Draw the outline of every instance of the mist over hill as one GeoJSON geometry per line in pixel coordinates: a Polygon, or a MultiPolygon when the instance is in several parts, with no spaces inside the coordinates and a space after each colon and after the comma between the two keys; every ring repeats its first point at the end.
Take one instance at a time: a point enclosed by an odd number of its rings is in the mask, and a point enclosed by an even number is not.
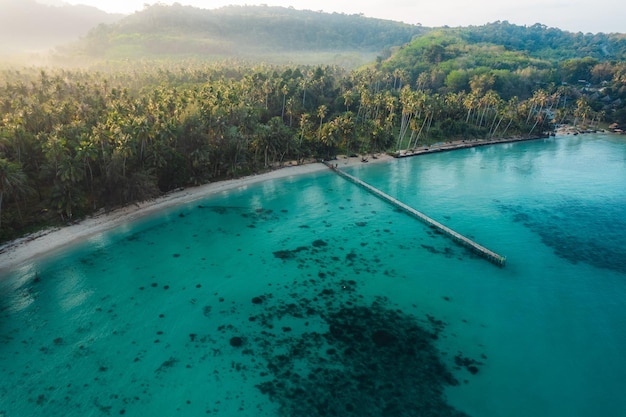
{"type": "Polygon", "coordinates": [[[585,57],[601,60],[623,60],[626,56],[626,35],[573,33],[539,24],[527,27],[510,24],[506,21],[462,28],[431,28],[362,16],[270,6],[228,6],[217,9],[202,9],[190,6],[155,4],[131,15],[112,15],[90,6],[53,6],[41,4],[34,0],[0,0],[0,55],[55,49],[55,63],[61,65],[73,63],[90,65],[96,62],[175,61],[186,60],[215,62],[227,59],[278,64],[331,64],[352,68],[371,63],[383,63],[386,67],[406,70],[415,77],[440,65],[447,76],[453,70],[486,67],[511,70],[531,66],[541,69],[551,66],[548,62],[585,57]]]}
{"type": "Polygon", "coordinates": [[[0,0],[0,54],[12,54],[26,52],[46,50],[65,43],[76,40],[80,37],[85,35],[93,28],[100,24],[109,24],[120,20],[124,15],[110,14],[90,6],[65,4],[61,6],[54,6],[41,4],[34,0],[0,0]]]}
{"type": "MultiPolygon", "coordinates": [[[[181,58],[190,56],[211,59],[234,58],[248,60],[299,62],[315,54],[339,53],[361,55],[360,64],[373,60],[381,52],[409,42],[413,37],[429,30],[420,26],[362,16],[319,12],[280,7],[258,6],[231,6],[210,10],[176,4],[169,6],[156,4],[127,17],[116,23],[96,27],[81,41],[66,50],[68,54],[86,56],[95,59],[135,59],[139,57],[153,59],[181,58]]],[[[327,59],[318,55],[323,62],[327,59]]]]}

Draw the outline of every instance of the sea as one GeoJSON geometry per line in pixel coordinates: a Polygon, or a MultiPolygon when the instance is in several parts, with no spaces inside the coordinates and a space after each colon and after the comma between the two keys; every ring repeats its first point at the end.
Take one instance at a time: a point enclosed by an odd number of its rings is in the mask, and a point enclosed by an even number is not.
{"type": "Polygon", "coordinates": [[[329,170],[277,179],[226,191],[168,209],[95,236],[49,256],[33,260],[0,277],[0,417],[49,416],[377,416],[572,417],[626,416],[626,136],[599,133],[556,137],[437,153],[348,167],[346,171],[507,259],[504,267],[497,266],[387,202],[329,170]]]}

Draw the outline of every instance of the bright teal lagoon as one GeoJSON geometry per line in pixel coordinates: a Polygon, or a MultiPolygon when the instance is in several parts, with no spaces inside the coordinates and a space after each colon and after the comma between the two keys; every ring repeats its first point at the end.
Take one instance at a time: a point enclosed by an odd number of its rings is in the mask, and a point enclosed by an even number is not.
{"type": "Polygon", "coordinates": [[[435,231],[329,171],[271,181],[223,193],[171,209],[95,237],[52,257],[33,261],[0,280],[0,416],[281,416],[377,416],[574,417],[623,415],[626,408],[626,155],[625,137],[597,134],[553,138],[434,154],[351,168],[349,172],[507,258],[506,268],[500,268],[472,254],[435,231]]]}

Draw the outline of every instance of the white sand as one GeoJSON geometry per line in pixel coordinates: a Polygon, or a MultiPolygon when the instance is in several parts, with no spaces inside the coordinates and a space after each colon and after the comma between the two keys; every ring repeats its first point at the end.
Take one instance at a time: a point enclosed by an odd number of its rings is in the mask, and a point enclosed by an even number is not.
{"type": "MultiPolygon", "coordinates": [[[[151,213],[180,204],[192,202],[220,192],[235,189],[263,181],[318,172],[328,168],[320,163],[309,163],[309,164],[289,166],[266,173],[232,180],[222,181],[169,193],[154,200],[132,205],[105,213],[98,214],[71,225],[42,231],[8,243],[0,247],[0,273],[10,272],[28,261],[49,253],[63,248],[71,243],[83,240],[123,224],[140,218],[151,213]]],[[[363,163],[361,157],[355,158],[338,157],[334,162],[340,168],[363,163]]],[[[376,162],[390,160],[391,156],[380,154],[376,159],[369,157],[367,162],[376,162]]]]}

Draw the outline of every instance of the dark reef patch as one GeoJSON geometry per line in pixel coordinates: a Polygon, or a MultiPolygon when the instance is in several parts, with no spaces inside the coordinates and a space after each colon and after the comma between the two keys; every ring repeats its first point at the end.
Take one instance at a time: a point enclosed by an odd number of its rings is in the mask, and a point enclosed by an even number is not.
{"type": "Polygon", "coordinates": [[[231,338],[229,342],[231,346],[235,347],[239,347],[243,346],[244,342],[244,340],[243,338],[238,336],[235,336],[231,338]]]}
{"type": "Polygon", "coordinates": [[[293,251],[287,250],[280,250],[278,251],[274,251],[273,253],[275,257],[281,259],[285,260],[287,259],[291,259],[295,258],[295,253],[294,255],[293,251]]]}
{"type": "Polygon", "coordinates": [[[390,332],[384,329],[382,329],[374,332],[371,337],[374,344],[378,347],[388,347],[393,345],[397,342],[397,338],[390,332]]]}
{"type": "Polygon", "coordinates": [[[173,367],[179,360],[173,357],[170,357],[170,358],[164,361],[155,371],[155,373],[158,373],[163,372],[168,369],[173,367]]]}
{"type": "Polygon", "coordinates": [[[450,247],[446,247],[442,250],[438,249],[433,246],[429,245],[421,244],[421,247],[429,252],[433,254],[441,254],[449,258],[450,258],[454,257],[455,253],[454,252],[450,247]]]}
{"type": "MultiPolygon", "coordinates": [[[[264,378],[256,387],[279,406],[279,415],[316,417],[320,416],[373,417],[452,416],[459,417],[467,415],[447,404],[444,387],[460,384],[451,371],[475,374],[480,363],[461,355],[462,366],[439,351],[437,344],[447,324],[430,315],[419,318],[402,310],[383,297],[366,299],[358,290],[358,282],[351,278],[363,272],[376,275],[376,260],[355,249],[336,245],[332,242],[318,239],[309,246],[273,251],[274,256],[287,262],[295,262],[300,269],[310,269],[306,279],[295,280],[288,285],[290,295],[278,297],[271,294],[257,295],[251,299],[258,311],[247,319],[252,324],[245,334],[245,352],[255,352],[258,374],[264,378]]],[[[439,254],[448,255],[446,249],[435,249],[439,254]]]]}
{"type": "Polygon", "coordinates": [[[274,251],[273,253],[275,257],[281,259],[285,260],[292,259],[296,258],[297,253],[308,250],[310,248],[305,247],[304,245],[293,250],[284,250],[274,251]]]}
{"type": "Polygon", "coordinates": [[[611,269],[626,275],[626,236],[623,232],[626,228],[626,201],[604,201],[596,206],[594,203],[583,200],[570,199],[558,205],[530,210],[524,207],[516,205],[500,205],[499,209],[504,213],[510,216],[514,222],[522,223],[526,227],[541,237],[542,242],[553,249],[556,255],[574,264],[584,262],[599,268],[611,269]]]}
{"type": "MultiPolygon", "coordinates": [[[[294,337],[289,333],[269,345],[261,343],[257,349],[265,358],[270,379],[258,385],[259,390],[280,406],[281,415],[290,416],[430,416],[466,416],[446,403],[444,387],[459,384],[446,366],[433,342],[432,331],[423,326],[416,317],[393,308],[387,299],[379,298],[370,305],[345,305],[336,298],[334,303],[323,303],[324,307],[303,299],[300,304],[290,304],[287,314],[284,306],[271,309],[265,319],[270,321],[286,314],[298,316],[321,316],[328,325],[326,332],[307,332],[294,337]],[[279,354],[274,354],[276,345],[280,347],[279,354]]],[[[326,287],[322,292],[327,296],[334,296],[338,292],[326,287]]],[[[472,362],[467,365],[469,369],[476,365],[472,362]]]]}
{"type": "Polygon", "coordinates": [[[323,247],[328,245],[329,244],[325,241],[320,239],[313,241],[312,245],[317,248],[323,247]]]}
{"type": "MultiPolygon", "coordinates": [[[[104,414],[133,414],[134,404],[145,404],[163,393],[163,387],[186,387],[197,378],[204,383],[191,387],[193,393],[206,390],[204,397],[167,399],[172,408],[192,403],[198,409],[181,414],[234,415],[237,411],[252,414],[270,413],[281,416],[377,416],[466,416],[446,402],[445,387],[472,379],[481,364],[457,352],[458,344],[449,352],[443,353],[446,323],[419,311],[417,298],[413,307],[397,305],[385,298],[375,298],[372,291],[379,283],[392,277],[400,280],[406,277],[392,269],[378,249],[380,235],[396,229],[376,229],[376,221],[356,223],[357,219],[347,219],[344,235],[334,236],[317,223],[299,237],[292,234],[279,241],[268,239],[255,252],[268,267],[258,271],[263,281],[231,291],[230,276],[219,267],[210,253],[195,253],[192,245],[183,240],[176,249],[166,249],[163,256],[197,263],[205,272],[183,277],[165,271],[150,273],[137,272],[136,296],[131,297],[142,324],[147,326],[147,338],[134,331],[135,320],[113,322],[112,339],[118,346],[120,361],[110,359],[115,351],[106,349],[77,332],[50,332],[36,348],[42,361],[51,361],[51,355],[71,354],[66,361],[73,366],[79,360],[87,360],[94,378],[86,385],[66,386],[66,408],[86,406],[85,398],[104,414]],[[123,393],[113,382],[127,371],[137,383],[123,393]],[[273,403],[272,411],[259,409],[269,401],[273,403]],[[215,284],[217,280],[229,281],[225,288],[215,284]],[[258,392],[249,393],[250,386],[257,386],[258,392]],[[214,388],[228,386],[227,392],[214,388]],[[361,282],[369,290],[361,292],[361,282]],[[134,349],[126,355],[123,349],[134,349]]],[[[222,219],[224,228],[232,219],[242,226],[231,231],[213,227],[209,232],[245,237],[235,232],[247,225],[256,225],[255,235],[264,230],[263,220],[274,220],[285,211],[235,207],[214,207],[215,214],[203,211],[204,216],[222,219]]],[[[40,393],[42,406],[61,400],[60,388],[46,392],[33,385],[28,397],[35,401],[40,393]]],[[[122,313],[113,302],[103,298],[95,310],[111,319],[122,313]]],[[[414,251],[420,242],[414,238],[404,251],[414,251]]],[[[435,250],[445,254],[445,243],[433,243],[435,250]]],[[[45,287],[50,279],[46,276],[38,290],[45,287]]],[[[0,343],[15,343],[0,338],[0,343]]]]}
{"type": "Polygon", "coordinates": [[[483,364],[475,359],[468,358],[460,353],[455,356],[455,364],[457,365],[457,369],[464,368],[473,375],[479,372],[478,366],[483,364]]]}
{"type": "Polygon", "coordinates": [[[259,297],[257,296],[252,298],[252,303],[255,304],[262,304],[264,302],[265,298],[264,296],[259,297]]]}
{"type": "Polygon", "coordinates": [[[237,211],[246,210],[249,208],[245,207],[221,206],[210,206],[198,205],[197,207],[200,209],[205,209],[221,215],[223,215],[229,212],[230,211],[237,211]]]}

